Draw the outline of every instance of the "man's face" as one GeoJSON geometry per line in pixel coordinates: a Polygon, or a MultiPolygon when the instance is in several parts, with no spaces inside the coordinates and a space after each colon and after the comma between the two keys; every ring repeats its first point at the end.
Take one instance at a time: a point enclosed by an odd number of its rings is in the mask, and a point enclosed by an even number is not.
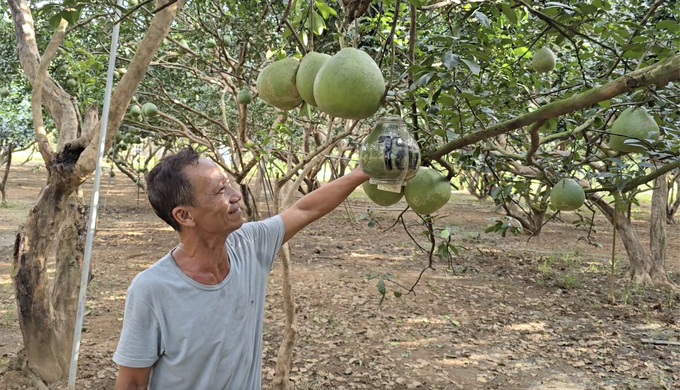
{"type": "Polygon", "coordinates": [[[186,167],[185,171],[194,188],[194,195],[197,206],[182,206],[190,212],[197,229],[206,233],[221,234],[228,234],[241,227],[243,221],[239,202],[242,197],[241,193],[232,187],[232,183],[224,172],[213,162],[201,157],[197,166],[186,167]]]}

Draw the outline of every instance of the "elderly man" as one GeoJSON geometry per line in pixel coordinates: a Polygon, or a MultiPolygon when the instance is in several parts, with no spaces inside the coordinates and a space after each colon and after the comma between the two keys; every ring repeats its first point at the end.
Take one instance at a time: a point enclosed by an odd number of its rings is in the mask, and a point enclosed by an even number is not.
{"type": "Polygon", "coordinates": [[[115,390],[143,389],[162,390],[252,390],[261,388],[261,352],[266,280],[278,249],[304,227],[333,210],[359,185],[369,178],[358,169],[304,196],[288,209],[278,215],[259,222],[243,223],[239,203],[242,195],[232,187],[226,174],[214,163],[200,156],[192,149],[188,148],[159,162],[147,176],[148,198],[156,214],[173,228],[179,236],[179,244],[149,268],[136,276],[128,288],[123,326],[118,347],[112,359],[120,366],[115,390]]]}

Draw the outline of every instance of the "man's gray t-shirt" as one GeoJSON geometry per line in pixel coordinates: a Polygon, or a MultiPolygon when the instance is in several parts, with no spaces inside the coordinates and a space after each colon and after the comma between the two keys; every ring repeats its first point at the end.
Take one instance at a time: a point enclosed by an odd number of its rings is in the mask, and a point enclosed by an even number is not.
{"type": "Polygon", "coordinates": [[[285,230],[283,221],[279,215],[260,222],[246,223],[228,236],[227,243],[230,271],[226,278],[217,285],[204,285],[193,280],[178,267],[170,253],[134,278],[127,292],[124,320],[119,345],[112,359],[119,365],[136,368],[153,367],[149,384],[150,390],[261,390],[262,339],[266,281],[276,254],[282,243],[285,230]]]}

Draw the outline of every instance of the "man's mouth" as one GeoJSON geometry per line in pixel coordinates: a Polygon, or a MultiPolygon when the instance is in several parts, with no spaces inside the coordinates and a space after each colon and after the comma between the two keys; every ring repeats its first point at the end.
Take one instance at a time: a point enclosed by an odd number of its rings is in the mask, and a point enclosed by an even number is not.
{"type": "Polygon", "coordinates": [[[229,214],[234,214],[241,211],[240,206],[236,206],[232,208],[228,213],[229,214]]]}

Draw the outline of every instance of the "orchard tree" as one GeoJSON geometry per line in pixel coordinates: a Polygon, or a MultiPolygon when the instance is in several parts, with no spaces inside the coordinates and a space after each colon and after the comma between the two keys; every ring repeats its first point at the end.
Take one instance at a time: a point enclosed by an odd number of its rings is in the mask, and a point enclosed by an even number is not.
{"type": "Polygon", "coordinates": [[[0,68],[2,72],[0,78],[0,173],[0,205],[6,205],[7,182],[12,161],[12,154],[32,147],[34,140],[30,104],[30,100],[27,96],[26,81],[21,75],[13,34],[13,25],[0,13],[0,68]]]}
{"type": "MultiPolygon", "coordinates": [[[[91,3],[87,5],[70,2],[38,11],[40,18],[35,23],[33,16],[36,10],[24,0],[8,0],[9,8],[15,29],[16,47],[22,70],[32,86],[32,107],[35,135],[47,172],[47,181],[26,221],[18,230],[14,247],[12,270],[19,319],[29,368],[47,382],[53,382],[67,377],[69,367],[86,230],[86,212],[82,200],[76,196],[76,190],[95,170],[99,130],[100,105],[93,100],[81,116],[81,107],[74,103],[73,82],[63,86],[48,70],[53,59],[59,59],[58,53],[77,51],[77,45],[69,45],[65,39],[77,24],[80,17],[87,18],[83,24],[87,28],[99,23],[99,28],[109,28],[116,18],[110,5],[91,3]],[[56,147],[48,140],[43,121],[43,105],[54,121],[57,140],[56,147]],[[51,284],[47,272],[47,259],[52,249],[56,249],[56,271],[51,284]],[[44,41],[44,37],[51,37],[48,43],[44,41]]],[[[106,148],[111,146],[130,101],[149,64],[168,32],[173,19],[182,6],[182,0],[171,2],[160,1],[146,5],[144,12],[148,13],[150,22],[143,38],[136,48],[135,53],[112,95],[106,135],[106,148]]]]}

